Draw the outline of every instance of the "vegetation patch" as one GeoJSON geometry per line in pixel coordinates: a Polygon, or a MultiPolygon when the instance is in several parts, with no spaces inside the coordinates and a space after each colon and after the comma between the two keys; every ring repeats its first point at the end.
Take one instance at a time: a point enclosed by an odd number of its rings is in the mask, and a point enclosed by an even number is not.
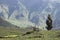
{"type": "Polygon", "coordinates": [[[14,38],[19,36],[17,35],[9,35],[5,36],[0,36],[0,38],[14,38]]]}

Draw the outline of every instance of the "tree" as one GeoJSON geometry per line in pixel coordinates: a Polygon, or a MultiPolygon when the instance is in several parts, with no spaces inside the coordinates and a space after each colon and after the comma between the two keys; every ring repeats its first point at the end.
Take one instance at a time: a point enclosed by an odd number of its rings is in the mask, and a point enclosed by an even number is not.
{"type": "Polygon", "coordinates": [[[48,17],[46,21],[47,28],[46,26],[47,30],[51,30],[52,28],[52,20],[50,14],[48,14],[48,17]]]}

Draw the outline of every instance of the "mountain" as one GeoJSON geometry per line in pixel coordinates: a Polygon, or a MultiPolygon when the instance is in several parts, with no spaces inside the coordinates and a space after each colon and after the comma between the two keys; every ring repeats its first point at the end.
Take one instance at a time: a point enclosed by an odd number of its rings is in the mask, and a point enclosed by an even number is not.
{"type": "Polygon", "coordinates": [[[0,3],[0,17],[6,21],[10,23],[19,27],[24,28],[32,26],[34,27],[36,24],[36,28],[37,27],[41,29],[45,28],[44,29],[45,31],[46,27],[45,29],[46,25],[46,21],[48,14],[50,14],[52,18],[53,22],[53,27],[54,29],[58,29],[59,28],[60,18],[59,19],[60,15],[59,16],[60,12],[60,2],[57,0],[32,0],[34,1],[30,0],[31,1],[25,0],[11,0],[13,1],[9,0],[4,1],[6,0],[1,1],[3,0],[1,0],[0,3]],[[56,22],[57,22],[57,23],[56,24],[56,22]],[[56,25],[57,25],[57,26],[56,27],[56,25]]]}
{"type": "Polygon", "coordinates": [[[0,17],[0,27],[9,28],[19,28],[17,26],[10,23],[6,21],[0,17]]]}
{"type": "Polygon", "coordinates": [[[48,14],[50,14],[52,18],[53,22],[53,27],[54,29],[58,29],[59,28],[60,30],[59,25],[60,21],[58,21],[60,18],[58,17],[60,17],[59,13],[60,13],[59,9],[60,10],[59,6],[60,7],[59,3],[60,5],[60,3],[56,1],[50,2],[52,1],[45,1],[41,4],[40,2],[41,5],[39,9],[37,10],[39,11],[33,11],[30,16],[31,16],[30,19],[30,20],[37,24],[38,24],[38,26],[40,26],[45,27],[46,25],[46,21],[48,14]],[[44,5],[43,6],[43,4],[44,4],[44,5]],[[37,21],[37,19],[38,19],[38,20],[37,21]],[[35,21],[33,21],[33,20],[34,20],[35,21]],[[38,22],[39,23],[37,23],[37,22],[38,22]],[[56,22],[58,23],[55,23],[56,22]],[[57,25],[57,26],[56,27],[56,25],[57,25]]]}
{"type": "Polygon", "coordinates": [[[2,17],[4,20],[8,21],[9,23],[19,26],[19,27],[23,27],[24,28],[29,26],[34,26],[34,23],[31,22],[28,20],[28,14],[29,14],[28,10],[26,9],[26,7],[18,0],[16,1],[15,0],[9,1],[7,0],[7,1],[2,1],[1,5],[0,5],[0,8],[1,8],[0,14],[1,16],[0,17],[2,17]],[[6,2],[9,2],[9,4],[6,3],[6,2]],[[15,2],[13,3],[13,1],[15,2]],[[11,2],[12,4],[10,4],[11,2]],[[8,5],[10,6],[8,7],[8,5]],[[11,5],[12,5],[12,6],[11,5]],[[11,7],[10,7],[11,6],[11,7]],[[8,10],[8,11],[7,10],[8,10]]]}

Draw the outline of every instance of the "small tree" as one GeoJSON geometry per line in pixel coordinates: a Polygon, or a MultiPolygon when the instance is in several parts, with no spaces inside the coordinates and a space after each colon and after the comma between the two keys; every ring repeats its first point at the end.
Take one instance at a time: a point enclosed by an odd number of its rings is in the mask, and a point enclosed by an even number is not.
{"type": "Polygon", "coordinates": [[[52,20],[50,15],[48,15],[48,17],[46,21],[47,28],[46,26],[47,30],[51,30],[52,28],[52,20]]]}

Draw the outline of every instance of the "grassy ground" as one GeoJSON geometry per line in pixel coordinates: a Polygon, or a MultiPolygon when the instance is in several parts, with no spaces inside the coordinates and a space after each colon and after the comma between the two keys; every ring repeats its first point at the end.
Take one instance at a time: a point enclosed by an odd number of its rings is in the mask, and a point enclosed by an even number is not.
{"type": "MultiPolygon", "coordinates": [[[[56,30],[46,31],[42,30],[44,31],[38,31],[40,32],[35,31],[35,32],[28,35],[22,36],[26,31],[19,30],[15,29],[5,28],[0,28],[0,37],[2,36],[15,35],[19,35],[16,37],[12,37],[2,38],[4,37],[0,38],[0,39],[1,40],[60,40],[60,30],[56,30]]],[[[30,31],[30,30],[29,29],[29,31],[30,31]]]]}

